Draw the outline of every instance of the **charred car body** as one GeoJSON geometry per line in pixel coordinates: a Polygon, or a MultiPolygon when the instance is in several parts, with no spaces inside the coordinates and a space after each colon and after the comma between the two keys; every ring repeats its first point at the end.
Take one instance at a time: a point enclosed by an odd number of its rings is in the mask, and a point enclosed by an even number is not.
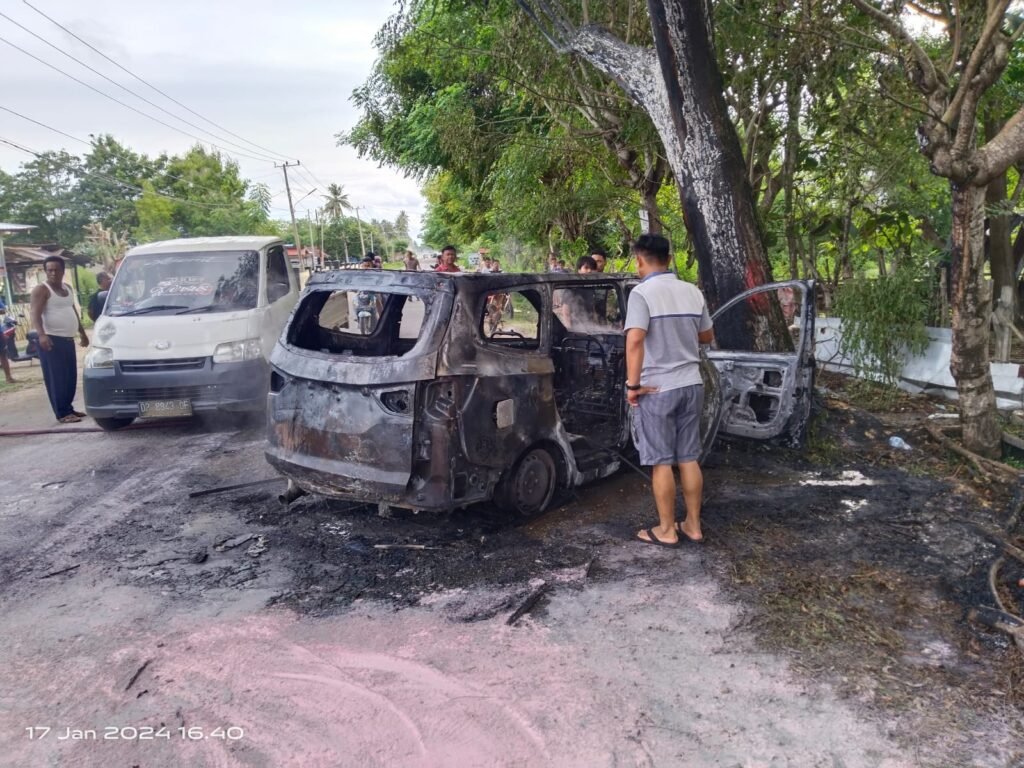
{"type": "MultiPolygon", "coordinates": [[[[614,275],[448,274],[365,270],[320,273],[307,287],[271,357],[272,379],[268,410],[268,460],[300,489],[339,498],[426,510],[445,510],[491,499],[506,509],[528,515],[545,509],[559,488],[571,488],[616,472],[631,441],[629,409],[624,396],[625,373],[623,323],[628,295],[637,278],[614,275]]],[[[702,365],[706,388],[702,435],[706,453],[718,431],[746,437],[799,439],[808,418],[813,370],[813,286],[800,281],[763,287],[738,297],[716,314],[768,304],[791,325],[776,349],[710,350],[702,365]]]]}

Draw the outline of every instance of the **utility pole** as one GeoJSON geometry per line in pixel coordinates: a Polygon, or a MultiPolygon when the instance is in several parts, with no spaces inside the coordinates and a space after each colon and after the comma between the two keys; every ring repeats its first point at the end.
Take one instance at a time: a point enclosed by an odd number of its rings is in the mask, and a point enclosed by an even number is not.
{"type": "Polygon", "coordinates": [[[320,239],[320,255],[321,267],[323,267],[325,263],[324,250],[324,218],[321,214],[321,209],[316,209],[315,213],[317,225],[319,229],[320,239]]]}
{"type": "Polygon", "coordinates": [[[275,168],[280,167],[283,171],[291,218],[296,249],[296,253],[301,265],[303,255],[302,250],[301,239],[296,222],[294,209],[287,171],[288,167],[300,165],[300,160],[293,162],[286,162],[280,165],[275,162],[275,168]]]}
{"type": "Polygon", "coordinates": [[[362,255],[365,256],[366,252],[365,242],[363,238],[363,235],[361,223],[361,219],[359,213],[360,208],[358,206],[354,208],[356,213],[357,223],[359,232],[362,255]]]}
{"type": "MultiPolygon", "coordinates": [[[[310,212],[307,208],[307,219],[309,234],[309,238],[310,246],[315,249],[315,245],[316,241],[313,235],[312,224],[312,217],[310,212]]],[[[319,265],[322,269],[323,265],[323,256],[321,251],[319,261],[319,265]]]]}

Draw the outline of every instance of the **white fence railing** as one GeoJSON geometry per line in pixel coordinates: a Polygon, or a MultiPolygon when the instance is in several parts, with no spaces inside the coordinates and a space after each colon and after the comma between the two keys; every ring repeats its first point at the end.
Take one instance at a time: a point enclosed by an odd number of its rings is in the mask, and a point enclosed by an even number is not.
{"type": "MultiPolygon", "coordinates": [[[[899,379],[899,388],[912,393],[937,394],[952,400],[958,399],[955,384],[949,370],[951,347],[951,330],[947,328],[927,328],[929,344],[923,355],[907,357],[899,379]]],[[[823,369],[853,375],[854,371],[851,361],[839,353],[839,342],[842,332],[841,319],[832,317],[817,317],[815,323],[815,357],[823,369]]],[[[1015,363],[992,363],[991,367],[998,408],[1006,410],[1021,408],[1024,401],[1024,380],[1018,376],[1019,366],[1015,363]]]]}

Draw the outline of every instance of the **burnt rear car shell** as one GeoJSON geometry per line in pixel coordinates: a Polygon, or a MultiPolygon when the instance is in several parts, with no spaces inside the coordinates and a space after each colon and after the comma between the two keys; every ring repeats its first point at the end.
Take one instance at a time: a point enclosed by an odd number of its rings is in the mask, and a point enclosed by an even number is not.
{"type": "Polygon", "coordinates": [[[336,496],[340,477],[351,498],[373,497],[397,503],[404,497],[413,468],[415,412],[425,407],[426,384],[435,378],[439,350],[454,298],[451,281],[403,279],[401,274],[369,271],[324,273],[315,277],[306,290],[271,357],[272,373],[268,409],[268,461],[308,490],[336,496]],[[360,311],[361,294],[386,295],[386,300],[372,307],[373,327],[345,324],[360,311]],[[417,316],[411,331],[403,339],[402,324],[391,320],[408,314],[417,316]]]}

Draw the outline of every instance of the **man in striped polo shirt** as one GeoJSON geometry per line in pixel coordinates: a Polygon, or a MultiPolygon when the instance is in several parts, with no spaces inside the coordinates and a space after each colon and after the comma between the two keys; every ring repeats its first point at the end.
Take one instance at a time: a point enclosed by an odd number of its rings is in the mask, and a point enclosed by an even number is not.
{"type": "Polygon", "coordinates": [[[704,297],[696,287],[677,278],[669,269],[670,259],[668,240],[660,235],[643,235],[632,245],[641,281],[629,295],[625,324],[626,344],[627,400],[633,408],[633,436],[643,465],[652,467],[652,487],[660,523],[637,533],[640,542],[678,548],[681,541],[703,542],[700,520],[703,480],[698,460],[701,451],[700,420],[703,402],[703,386],[699,365],[699,345],[713,341],[713,328],[704,297]],[[678,465],[687,515],[682,522],[676,523],[675,506],[676,485],[672,468],[678,465]]]}

